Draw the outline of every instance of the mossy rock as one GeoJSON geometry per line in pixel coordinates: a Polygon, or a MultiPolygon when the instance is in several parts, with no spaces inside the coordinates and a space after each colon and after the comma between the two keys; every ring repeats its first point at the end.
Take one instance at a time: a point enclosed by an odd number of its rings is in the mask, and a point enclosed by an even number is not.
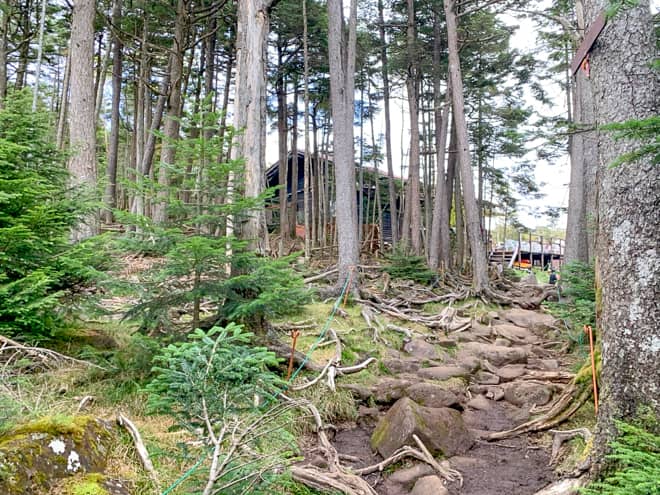
{"type": "Polygon", "coordinates": [[[98,473],[89,473],[83,476],[75,476],[60,482],[53,491],[59,495],[131,495],[127,483],[123,481],[109,478],[102,474],[98,473]]]}
{"type": "Polygon", "coordinates": [[[18,427],[0,437],[0,493],[7,495],[46,492],[59,480],[79,473],[102,472],[106,465],[109,448],[114,437],[112,426],[108,422],[89,416],[50,416],[18,427]]]}

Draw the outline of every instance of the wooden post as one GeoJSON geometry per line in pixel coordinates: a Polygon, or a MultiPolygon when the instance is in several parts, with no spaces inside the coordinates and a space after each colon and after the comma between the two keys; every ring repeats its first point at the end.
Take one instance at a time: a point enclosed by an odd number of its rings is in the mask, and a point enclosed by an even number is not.
{"type": "Polygon", "coordinates": [[[545,263],[544,248],[543,237],[541,234],[540,238],[541,252],[541,266],[544,271],[545,268],[545,263]]]}
{"type": "Polygon", "coordinates": [[[518,269],[521,269],[522,253],[522,247],[521,243],[522,235],[520,230],[518,230],[518,269]]]}
{"type": "Polygon", "coordinates": [[[553,247],[553,239],[551,236],[549,240],[550,250],[550,266],[552,270],[553,266],[552,262],[554,258],[553,247]]]}
{"type": "Polygon", "coordinates": [[[534,264],[533,261],[532,236],[532,234],[530,230],[529,235],[529,253],[530,271],[534,264]]]}

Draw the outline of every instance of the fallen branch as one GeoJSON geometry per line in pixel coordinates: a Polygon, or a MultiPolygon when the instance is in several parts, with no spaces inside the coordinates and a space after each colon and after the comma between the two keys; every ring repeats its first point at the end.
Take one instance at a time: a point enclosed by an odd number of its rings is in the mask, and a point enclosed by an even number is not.
{"type": "Polygon", "coordinates": [[[58,368],[67,364],[81,365],[87,367],[91,367],[107,371],[104,367],[82,360],[71,357],[46,348],[27,346],[11,339],[0,335],[0,356],[2,363],[2,369],[0,374],[4,375],[11,365],[23,358],[28,358],[32,360],[27,366],[41,366],[48,369],[58,368]]]}
{"type": "Polygon", "coordinates": [[[135,448],[144,468],[145,469],[156,486],[159,486],[158,478],[145,445],[137,428],[127,417],[120,413],[117,414],[117,423],[127,430],[133,441],[135,448]]]}
{"type": "Polygon", "coordinates": [[[304,279],[303,278],[303,283],[307,284],[313,282],[324,279],[328,277],[337,273],[338,273],[338,269],[337,268],[333,268],[333,269],[327,271],[320,274],[308,277],[304,279]]]}

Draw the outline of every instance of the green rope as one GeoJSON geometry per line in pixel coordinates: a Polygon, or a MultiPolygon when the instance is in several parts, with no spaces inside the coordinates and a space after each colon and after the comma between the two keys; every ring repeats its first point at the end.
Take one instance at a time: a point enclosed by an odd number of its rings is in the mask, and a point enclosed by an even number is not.
{"type": "MultiPolygon", "coordinates": [[[[305,365],[309,361],[310,357],[324,338],[344,296],[348,287],[351,278],[349,273],[347,277],[341,292],[337,299],[329,316],[318,338],[306,354],[302,362],[291,376],[280,392],[285,392],[289,386],[305,365]]],[[[178,486],[195,472],[201,465],[207,457],[212,448],[209,448],[199,460],[170,486],[160,495],[168,495],[178,486]]],[[[264,406],[274,400],[275,396],[271,396],[264,406]]]]}

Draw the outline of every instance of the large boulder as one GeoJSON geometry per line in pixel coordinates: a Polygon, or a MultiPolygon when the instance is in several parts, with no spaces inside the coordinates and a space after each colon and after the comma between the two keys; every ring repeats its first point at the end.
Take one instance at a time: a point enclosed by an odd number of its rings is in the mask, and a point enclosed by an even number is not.
{"type": "Polygon", "coordinates": [[[458,354],[457,359],[460,360],[466,359],[466,356],[474,356],[480,359],[485,359],[496,366],[501,366],[508,364],[524,363],[527,361],[528,353],[526,349],[519,347],[507,347],[490,344],[475,342],[470,342],[463,345],[458,354]]]}
{"type": "Polygon", "coordinates": [[[430,408],[421,406],[409,398],[405,397],[395,403],[393,407],[380,420],[371,437],[371,448],[386,458],[404,445],[417,446],[412,436],[416,434],[429,450],[434,454],[442,453],[446,456],[450,456],[464,453],[472,446],[474,440],[464,423],[460,413],[452,408],[430,408]]]}
{"type": "Polygon", "coordinates": [[[498,324],[493,326],[492,330],[495,335],[502,337],[514,343],[530,344],[537,343],[539,339],[527,328],[509,324],[498,324]]]}
{"type": "Polygon", "coordinates": [[[441,479],[435,475],[428,475],[417,480],[412,491],[411,490],[410,495],[449,495],[449,491],[444,485],[441,479]]]}
{"type": "Polygon", "coordinates": [[[419,478],[433,474],[435,471],[429,464],[416,464],[411,467],[397,470],[386,479],[391,482],[397,483],[403,485],[407,488],[411,487],[419,478]]]}
{"type": "Polygon", "coordinates": [[[443,360],[447,357],[446,353],[440,350],[434,345],[419,337],[415,337],[403,346],[403,350],[411,356],[418,359],[435,360],[443,360]]]}
{"type": "Polygon", "coordinates": [[[470,371],[460,366],[433,366],[435,367],[423,368],[418,371],[418,375],[423,378],[435,380],[446,380],[455,377],[467,377],[470,371]]]}
{"type": "Polygon", "coordinates": [[[83,473],[101,473],[105,468],[109,450],[114,440],[113,430],[110,424],[102,420],[88,416],[66,417],[57,415],[26,424],[0,437],[0,493],[7,495],[47,492],[61,479],[83,473]]]}
{"type": "Polygon", "coordinates": [[[383,367],[388,371],[393,374],[402,373],[410,373],[415,372],[421,367],[419,361],[413,358],[409,358],[405,359],[401,358],[386,358],[381,361],[383,367]]]}
{"type": "Polygon", "coordinates": [[[510,382],[505,384],[504,389],[504,397],[508,402],[517,406],[530,405],[534,404],[540,406],[547,404],[552,399],[552,392],[550,388],[544,384],[531,382],[510,382]]]}
{"type": "Polygon", "coordinates": [[[554,325],[555,318],[548,314],[538,312],[519,308],[513,308],[506,310],[499,312],[501,318],[521,327],[526,327],[532,329],[542,330],[553,327],[554,325]]]}
{"type": "Polygon", "coordinates": [[[420,405],[427,407],[451,407],[459,404],[459,399],[454,393],[443,386],[424,382],[420,382],[412,385],[405,390],[405,395],[420,405]]]}

